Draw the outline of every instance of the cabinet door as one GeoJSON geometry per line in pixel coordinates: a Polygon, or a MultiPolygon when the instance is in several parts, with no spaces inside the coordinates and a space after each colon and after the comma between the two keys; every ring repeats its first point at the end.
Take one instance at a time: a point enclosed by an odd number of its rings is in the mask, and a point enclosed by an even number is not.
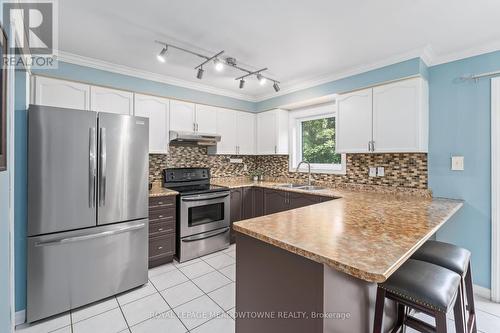
{"type": "Polygon", "coordinates": [[[246,187],[242,189],[242,219],[249,219],[254,217],[254,189],[251,187],[246,187]]]}
{"type": "Polygon", "coordinates": [[[235,233],[232,228],[232,224],[235,222],[242,220],[242,199],[243,193],[241,188],[237,188],[239,189],[232,189],[230,192],[230,221],[231,225],[230,236],[230,242],[233,243],[235,242],[235,233]]]}
{"type": "Polygon", "coordinates": [[[287,210],[289,207],[287,203],[287,198],[288,192],[283,191],[271,190],[266,189],[264,192],[264,215],[266,215],[275,213],[287,210]]]}
{"type": "Polygon", "coordinates": [[[320,197],[318,196],[306,194],[298,193],[290,193],[289,195],[290,207],[289,209],[293,209],[303,207],[321,202],[320,197]]]}
{"type": "Polygon", "coordinates": [[[88,85],[69,81],[36,76],[33,78],[34,86],[34,99],[32,103],[40,105],[86,110],[89,110],[90,104],[90,86],[88,85]]]}
{"type": "Polygon", "coordinates": [[[149,118],[149,153],[168,154],[168,120],[169,100],[167,99],[145,95],[135,94],[135,115],[137,116],[149,118]]]}
{"type": "Polygon", "coordinates": [[[257,113],[257,154],[262,155],[269,155],[277,153],[276,132],[276,113],[269,111],[267,112],[257,113]]]}
{"type": "Polygon", "coordinates": [[[254,217],[264,216],[264,190],[263,188],[255,187],[253,192],[254,200],[254,217]]]}
{"type": "Polygon", "coordinates": [[[195,129],[195,104],[181,101],[171,100],[170,103],[170,130],[189,132],[193,132],[195,129]]]}
{"type": "Polygon", "coordinates": [[[421,120],[422,110],[422,78],[415,78],[373,88],[373,130],[374,152],[411,152],[420,151],[420,138],[422,119],[421,120]]]}
{"type": "Polygon", "coordinates": [[[125,91],[101,87],[95,86],[91,86],[91,110],[101,112],[120,114],[127,115],[133,115],[133,93],[125,91]]]}
{"type": "Polygon", "coordinates": [[[196,104],[196,117],[195,121],[197,125],[197,131],[201,133],[209,133],[213,134],[217,132],[217,108],[212,106],[200,105],[196,104]]]}
{"type": "Polygon", "coordinates": [[[357,91],[340,96],[337,100],[336,138],[336,153],[362,153],[369,152],[369,143],[372,139],[372,88],[368,89],[357,91]]]}
{"type": "Polygon", "coordinates": [[[255,115],[247,112],[237,112],[236,119],[237,137],[238,155],[248,155],[255,154],[255,115]]]}
{"type": "Polygon", "coordinates": [[[221,137],[221,141],[217,145],[217,154],[236,154],[237,139],[236,124],[236,111],[225,109],[217,109],[217,132],[221,137]]]}

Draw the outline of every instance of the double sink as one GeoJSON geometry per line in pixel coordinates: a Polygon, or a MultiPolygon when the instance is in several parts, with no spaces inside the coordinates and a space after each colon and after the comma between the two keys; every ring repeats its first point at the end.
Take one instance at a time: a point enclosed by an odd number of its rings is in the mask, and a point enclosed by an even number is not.
{"type": "Polygon", "coordinates": [[[286,184],[276,185],[277,188],[289,188],[305,190],[312,191],[318,191],[326,189],[325,187],[311,185],[301,184],[296,184],[288,183],[290,184],[286,184]]]}

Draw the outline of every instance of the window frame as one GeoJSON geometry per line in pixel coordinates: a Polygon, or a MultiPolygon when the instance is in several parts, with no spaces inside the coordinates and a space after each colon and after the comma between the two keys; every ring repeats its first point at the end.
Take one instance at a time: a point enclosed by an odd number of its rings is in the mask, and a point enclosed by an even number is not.
{"type": "MultiPolygon", "coordinates": [[[[332,103],[317,105],[292,111],[290,111],[289,119],[290,147],[289,170],[291,172],[297,172],[297,165],[302,159],[302,123],[306,121],[328,118],[334,117],[336,126],[337,126],[337,117],[336,103],[332,102],[332,103]]],[[[341,164],[311,163],[311,172],[316,173],[346,175],[346,155],[341,153],[341,164]]],[[[298,172],[308,172],[308,168],[307,164],[302,164],[298,172]]]]}

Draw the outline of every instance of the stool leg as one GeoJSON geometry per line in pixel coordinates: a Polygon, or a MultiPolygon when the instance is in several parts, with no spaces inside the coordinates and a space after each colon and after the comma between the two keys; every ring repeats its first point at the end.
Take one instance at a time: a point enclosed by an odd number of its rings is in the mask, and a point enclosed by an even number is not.
{"type": "Polygon", "coordinates": [[[460,283],[457,295],[454,306],[454,313],[455,329],[456,333],[466,333],[465,327],[464,318],[465,309],[463,303],[463,292],[461,284],[460,283]]]}
{"type": "Polygon", "coordinates": [[[406,308],[403,304],[399,303],[397,303],[397,318],[396,323],[391,333],[395,333],[399,332],[401,328],[403,328],[402,331],[404,333],[404,325],[406,314],[405,312],[406,308]]]}
{"type": "Polygon", "coordinates": [[[377,292],[375,310],[373,333],[382,333],[382,325],[384,309],[385,301],[385,290],[379,287],[378,286],[377,292]]]}
{"type": "Polygon", "coordinates": [[[470,261],[468,267],[465,277],[465,282],[467,302],[467,307],[469,314],[468,319],[466,316],[466,321],[469,326],[472,320],[472,328],[468,326],[468,331],[473,333],[477,333],[476,315],[474,301],[473,286],[471,268],[470,261]]]}
{"type": "Polygon", "coordinates": [[[436,333],[447,333],[447,322],[446,313],[438,312],[436,310],[435,314],[436,328],[436,333]]]}

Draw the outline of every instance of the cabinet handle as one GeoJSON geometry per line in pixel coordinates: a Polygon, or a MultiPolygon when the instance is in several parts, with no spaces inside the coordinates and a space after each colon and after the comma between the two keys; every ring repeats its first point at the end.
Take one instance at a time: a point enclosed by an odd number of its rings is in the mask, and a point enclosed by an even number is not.
{"type": "Polygon", "coordinates": [[[277,147],[275,144],[274,149],[274,153],[277,154],[277,147]]]}
{"type": "Polygon", "coordinates": [[[160,250],[163,249],[163,246],[160,246],[156,249],[160,250]]]}
{"type": "Polygon", "coordinates": [[[372,141],[372,152],[376,151],[375,150],[375,141],[372,141]]]}

